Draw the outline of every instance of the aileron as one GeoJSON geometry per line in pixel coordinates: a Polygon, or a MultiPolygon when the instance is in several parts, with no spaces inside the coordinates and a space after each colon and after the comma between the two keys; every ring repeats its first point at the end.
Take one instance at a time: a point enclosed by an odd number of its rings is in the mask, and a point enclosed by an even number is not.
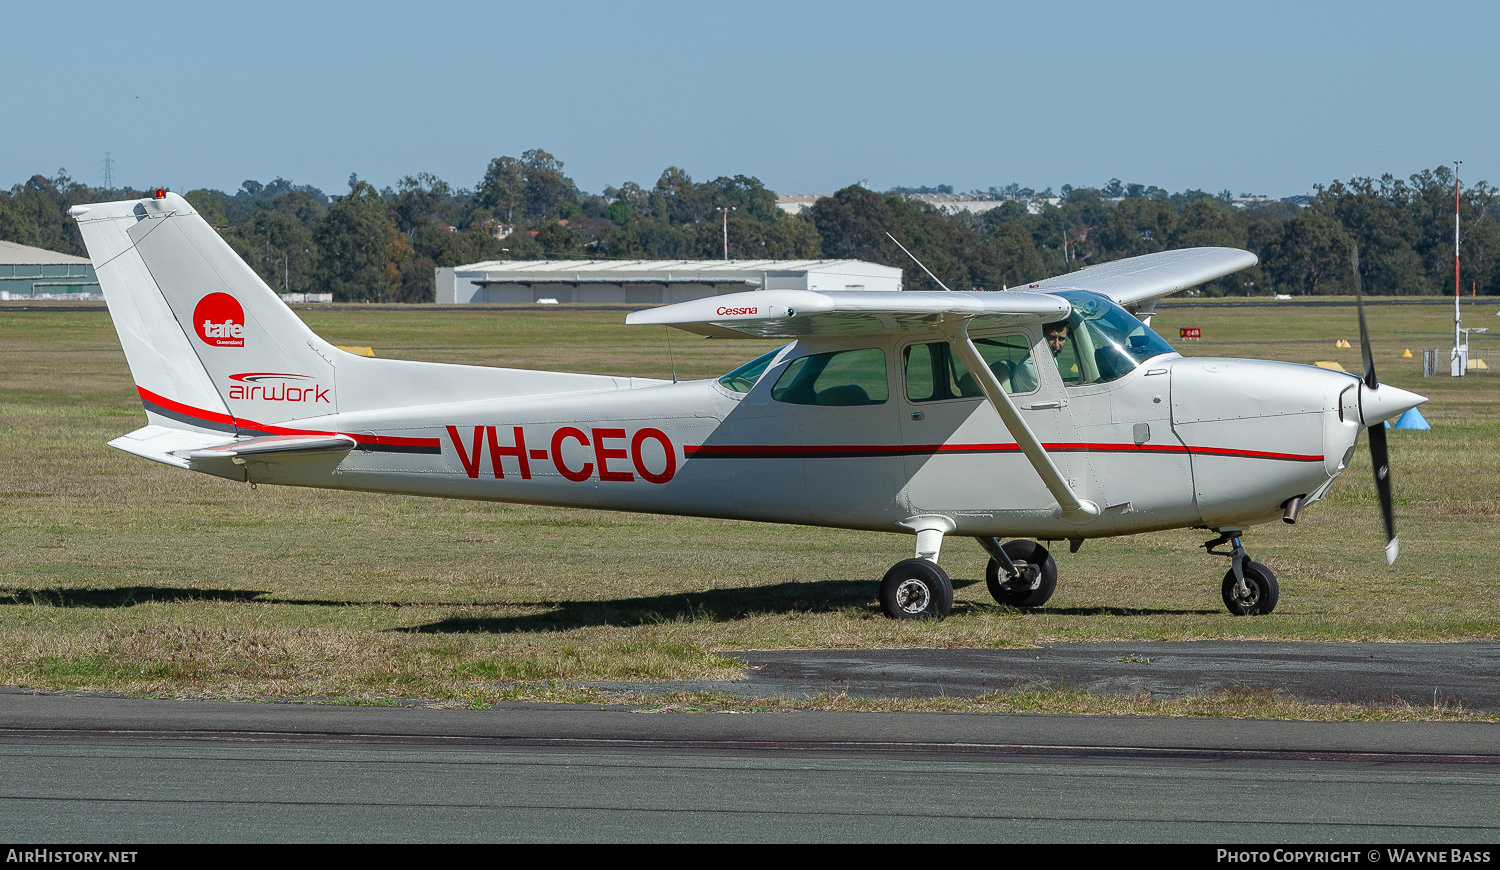
{"type": "Polygon", "coordinates": [[[1027,290],[1043,292],[1072,289],[1092,291],[1106,296],[1124,307],[1155,299],[1223,277],[1256,264],[1259,260],[1253,253],[1235,248],[1201,247],[1155,253],[1088,267],[1078,271],[1026,285],[1027,290]]]}

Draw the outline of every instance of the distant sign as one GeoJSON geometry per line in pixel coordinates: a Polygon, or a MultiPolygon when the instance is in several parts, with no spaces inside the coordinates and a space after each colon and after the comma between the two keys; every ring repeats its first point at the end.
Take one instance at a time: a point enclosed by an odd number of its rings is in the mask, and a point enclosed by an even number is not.
{"type": "Polygon", "coordinates": [[[1182,327],[1180,330],[1180,338],[1185,339],[1192,339],[1196,340],[1201,339],[1201,328],[1193,327],[1182,327]]]}

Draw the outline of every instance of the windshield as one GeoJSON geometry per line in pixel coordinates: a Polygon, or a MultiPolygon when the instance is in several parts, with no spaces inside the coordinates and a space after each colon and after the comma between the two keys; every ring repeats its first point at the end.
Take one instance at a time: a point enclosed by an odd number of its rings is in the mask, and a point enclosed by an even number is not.
{"type": "Polygon", "coordinates": [[[718,382],[726,388],[739,393],[748,393],[754,386],[770,364],[785,346],[783,346],[760,356],[733,370],[720,378],[718,382]]]}
{"type": "Polygon", "coordinates": [[[1131,314],[1102,295],[1085,291],[1063,291],[1055,293],[1071,302],[1073,312],[1067,319],[1066,343],[1054,353],[1065,384],[1072,386],[1109,382],[1124,376],[1149,358],[1175,351],[1167,342],[1131,314]]]}

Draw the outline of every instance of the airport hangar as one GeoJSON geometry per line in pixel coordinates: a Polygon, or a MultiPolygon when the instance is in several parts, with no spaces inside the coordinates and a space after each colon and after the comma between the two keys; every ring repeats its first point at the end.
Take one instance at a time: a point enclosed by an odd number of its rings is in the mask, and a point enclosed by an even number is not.
{"type": "Polygon", "coordinates": [[[100,288],[90,259],[0,240],[0,299],[46,298],[72,298],[99,299],[100,288]]]}
{"type": "Polygon", "coordinates": [[[722,294],[763,289],[900,291],[902,270],[858,260],[588,260],[490,261],[436,270],[436,302],[440,304],[469,303],[532,303],[551,299],[559,303],[630,304],[668,304],[722,294]]]}

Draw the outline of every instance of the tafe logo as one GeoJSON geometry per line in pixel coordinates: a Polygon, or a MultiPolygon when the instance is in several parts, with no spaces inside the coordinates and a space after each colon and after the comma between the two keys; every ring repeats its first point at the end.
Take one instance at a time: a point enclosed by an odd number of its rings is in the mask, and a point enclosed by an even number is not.
{"type": "Polygon", "coordinates": [[[196,305],[193,316],[193,326],[200,339],[211,346],[222,347],[244,347],[244,317],[242,306],[233,296],[222,292],[215,292],[203,297],[196,305]]]}

